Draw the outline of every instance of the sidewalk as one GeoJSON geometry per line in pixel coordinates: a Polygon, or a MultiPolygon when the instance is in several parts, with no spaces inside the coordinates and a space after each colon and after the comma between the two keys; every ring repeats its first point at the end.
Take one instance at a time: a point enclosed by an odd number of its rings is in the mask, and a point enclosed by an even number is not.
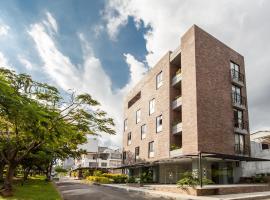
{"type": "Polygon", "coordinates": [[[194,196],[169,192],[166,192],[154,190],[150,188],[144,188],[146,187],[139,188],[127,186],[123,184],[104,184],[101,186],[105,187],[109,187],[121,190],[130,191],[140,192],[141,193],[146,194],[157,197],[163,197],[176,200],[241,200],[262,199],[268,199],[270,200],[270,191],[268,192],[245,193],[235,194],[221,195],[201,196],[194,196]]]}

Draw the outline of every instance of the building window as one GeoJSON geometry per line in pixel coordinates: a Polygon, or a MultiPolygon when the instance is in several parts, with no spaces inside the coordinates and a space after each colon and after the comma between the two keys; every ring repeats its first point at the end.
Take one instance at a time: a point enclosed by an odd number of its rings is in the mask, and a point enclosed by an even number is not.
{"type": "Polygon", "coordinates": [[[233,103],[240,104],[242,104],[241,99],[241,88],[237,86],[233,85],[232,86],[232,93],[233,103]]]}
{"type": "Polygon", "coordinates": [[[234,110],[234,120],[235,124],[234,124],[236,128],[244,129],[245,127],[244,128],[243,117],[243,111],[235,109],[234,110]]]}
{"type": "Polygon", "coordinates": [[[123,154],[123,160],[126,160],[126,151],[124,151],[123,154]]]}
{"type": "Polygon", "coordinates": [[[124,131],[128,130],[127,129],[128,121],[126,118],[124,121],[124,131]]]}
{"type": "Polygon", "coordinates": [[[136,147],[135,150],[135,159],[136,161],[139,157],[139,147],[136,147]]]}
{"type": "Polygon", "coordinates": [[[128,145],[132,144],[131,143],[131,132],[129,132],[128,135],[128,139],[127,142],[128,140],[128,145]]]}
{"type": "Polygon", "coordinates": [[[266,150],[269,149],[269,145],[264,143],[260,144],[262,145],[262,150],[266,150]]]}
{"type": "Polygon", "coordinates": [[[153,99],[149,101],[149,115],[153,114],[155,111],[155,99],[153,99]]]}
{"type": "Polygon", "coordinates": [[[146,124],[145,124],[141,126],[141,139],[147,138],[146,137],[146,124]]]}
{"type": "Polygon", "coordinates": [[[107,163],[102,162],[101,165],[103,167],[107,167],[107,163]]]}
{"type": "Polygon", "coordinates": [[[163,83],[163,75],[162,70],[158,75],[157,73],[156,80],[156,87],[157,89],[161,87],[163,83]]]}
{"type": "Polygon", "coordinates": [[[232,78],[238,81],[240,80],[240,69],[239,65],[235,64],[236,63],[231,62],[231,72],[232,78]]]}
{"type": "Polygon", "coordinates": [[[148,151],[149,153],[148,154],[150,158],[153,157],[154,157],[154,141],[150,142],[149,143],[148,151]]]}
{"type": "Polygon", "coordinates": [[[235,152],[238,154],[244,154],[244,147],[245,143],[244,139],[244,135],[240,134],[235,134],[235,152]]]}
{"type": "Polygon", "coordinates": [[[141,120],[141,110],[140,109],[136,111],[136,124],[140,122],[141,120]]]}
{"type": "Polygon", "coordinates": [[[161,132],[162,130],[162,115],[161,115],[157,117],[156,120],[156,132],[161,132]]]}

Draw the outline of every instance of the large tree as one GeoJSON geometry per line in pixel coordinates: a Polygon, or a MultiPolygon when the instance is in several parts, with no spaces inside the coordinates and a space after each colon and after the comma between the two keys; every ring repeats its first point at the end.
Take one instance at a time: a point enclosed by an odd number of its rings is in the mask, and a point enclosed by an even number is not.
{"type": "Polygon", "coordinates": [[[18,74],[6,69],[0,69],[0,112],[1,120],[8,123],[2,123],[0,127],[1,134],[0,137],[0,154],[7,165],[7,172],[4,184],[5,193],[9,194],[12,190],[12,181],[16,167],[32,152],[43,146],[43,148],[52,149],[53,156],[57,156],[56,152],[63,152],[63,149],[73,152],[77,149],[77,145],[86,142],[86,138],[87,134],[107,133],[111,134],[115,133],[113,129],[114,124],[112,119],[107,117],[106,113],[98,108],[99,103],[88,94],[82,94],[76,95],[73,91],[63,97],[55,87],[34,81],[30,76],[23,74],[18,74]]]}

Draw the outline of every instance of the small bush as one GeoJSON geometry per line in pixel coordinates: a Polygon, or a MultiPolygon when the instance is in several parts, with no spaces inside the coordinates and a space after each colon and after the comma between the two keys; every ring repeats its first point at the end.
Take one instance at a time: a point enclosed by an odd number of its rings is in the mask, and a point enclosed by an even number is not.
{"type": "Polygon", "coordinates": [[[83,170],[82,173],[83,178],[85,178],[91,175],[91,173],[87,170],[83,170]]]}
{"type": "Polygon", "coordinates": [[[78,172],[76,171],[72,171],[71,173],[71,177],[78,177],[78,172]]]}
{"type": "Polygon", "coordinates": [[[98,177],[102,176],[103,172],[99,170],[95,170],[93,173],[93,176],[98,176],[98,177]]]}
{"type": "MultiPolygon", "coordinates": [[[[200,181],[197,175],[191,172],[187,172],[183,173],[183,178],[180,179],[177,183],[178,186],[182,188],[191,187],[195,188],[194,187],[200,184],[200,181]]],[[[209,184],[213,184],[213,181],[209,179],[205,178],[202,178],[202,184],[205,185],[209,184]]]]}
{"type": "Polygon", "coordinates": [[[127,175],[123,174],[113,174],[105,173],[101,175],[110,179],[113,179],[114,183],[125,183],[127,178],[127,175]]]}
{"type": "Polygon", "coordinates": [[[85,179],[91,182],[94,182],[104,184],[108,184],[113,182],[113,180],[106,177],[96,176],[89,176],[85,179]]]}
{"type": "Polygon", "coordinates": [[[126,181],[128,183],[135,183],[136,182],[134,177],[128,177],[126,181]]]}

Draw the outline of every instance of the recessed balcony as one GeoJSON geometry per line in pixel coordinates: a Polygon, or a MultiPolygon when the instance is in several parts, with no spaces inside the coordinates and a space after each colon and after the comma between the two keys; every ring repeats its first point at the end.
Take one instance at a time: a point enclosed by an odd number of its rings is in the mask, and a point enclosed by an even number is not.
{"type": "Polygon", "coordinates": [[[242,144],[243,145],[239,144],[235,144],[235,153],[239,155],[249,155],[250,151],[249,146],[242,144]]]}
{"type": "Polygon", "coordinates": [[[248,123],[246,122],[236,121],[234,124],[234,131],[238,133],[244,134],[248,134],[248,123]]]}
{"type": "Polygon", "coordinates": [[[182,74],[180,71],[179,73],[175,73],[177,74],[173,77],[172,82],[172,86],[176,88],[179,88],[181,86],[182,74]]]}
{"type": "Polygon", "coordinates": [[[182,100],[181,96],[179,96],[175,98],[172,103],[172,109],[175,110],[180,110],[180,108],[182,104],[182,100]]]}
{"type": "Polygon", "coordinates": [[[175,123],[172,127],[172,134],[180,134],[182,131],[182,122],[179,122],[175,123]]]}
{"type": "Polygon", "coordinates": [[[242,109],[246,109],[246,98],[242,96],[241,95],[236,93],[237,92],[233,92],[232,95],[232,102],[234,107],[244,110],[242,109]]]}
{"type": "Polygon", "coordinates": [[[238,85],[243,86],[244,86],[244,75],[238,71],[237,71],[233,69],[231,69],[231,76],[232,82],[238,85]]]}

